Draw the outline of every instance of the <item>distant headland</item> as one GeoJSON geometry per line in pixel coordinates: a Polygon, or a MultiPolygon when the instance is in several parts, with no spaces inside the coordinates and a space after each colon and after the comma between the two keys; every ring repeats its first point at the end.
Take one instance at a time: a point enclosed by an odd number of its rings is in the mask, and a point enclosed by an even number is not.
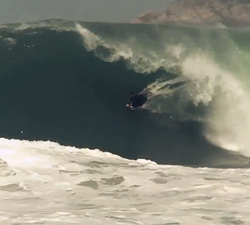
{"type": "Polygon", "coordinates": [[[174,2],[169,4],[167,10],[162,12],[156,12],[152,10],[149,11],[135,19],[132,23],[148,23],[165,24],[188,25],[201,25],[216,26],[220,25],[228,27],[250,27],[250,0],[178,0],[174,2]]]}

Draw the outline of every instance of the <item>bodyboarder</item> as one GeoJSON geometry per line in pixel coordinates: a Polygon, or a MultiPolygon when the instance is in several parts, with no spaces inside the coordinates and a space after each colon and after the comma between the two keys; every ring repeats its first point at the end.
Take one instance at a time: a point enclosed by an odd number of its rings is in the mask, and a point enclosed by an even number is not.
{"type": "Polygon", "coordinates": [[[147,97],[143,94],[135,94],[135,92],[130,92],[130,98],[129,102],[126,106],[133,109],[138,108],[142,106],[146,103],[147,99],[147,97]]]}

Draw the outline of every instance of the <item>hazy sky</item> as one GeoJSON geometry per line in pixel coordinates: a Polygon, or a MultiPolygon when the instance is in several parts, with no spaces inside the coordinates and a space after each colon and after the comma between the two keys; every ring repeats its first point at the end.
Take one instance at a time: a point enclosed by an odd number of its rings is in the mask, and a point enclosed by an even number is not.
{"type": "Polygon", "coordinates": [[[165,10],[169,2],[174,0],[0,0],[0,23],[18,22],[22,22],[55,18],[60,18],[73,20],[92,21],[117,22],[129,22],[135,18],[140,14],[143,13],[149,9],[160,10],[165,10]]]}

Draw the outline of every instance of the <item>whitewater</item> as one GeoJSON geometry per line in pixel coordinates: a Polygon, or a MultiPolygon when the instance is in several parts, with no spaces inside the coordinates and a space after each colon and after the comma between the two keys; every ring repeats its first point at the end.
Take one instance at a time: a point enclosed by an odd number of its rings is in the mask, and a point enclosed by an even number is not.
{"type": "Polygon", "coordinates": [[[248,43],[250,32],[245,30],[191,27],[71,22],[60,20],[48,20],[26,24],[12,24],[2,25],[0,29],[0,192],[0,224],[86,224],[97,225],[101,224],[178,225],[212,224],[217,225],[249,224],[250,184],[249,135],[250,129],[250,96],[249,69],[250,49],[248,43]],[[149,99],[142,111],[130,111],[125,108],[131,90],[147,94],[149,99]]]}
{"type": "Polygon", "coordinates": [[[1,146],[0,157],[7,163],[1,162],[1,181],[0,192],[1,196],[0,213],[1,224],[127,224],[169,224],[173,225],[184,224],[248,224],[250,220],[248,209],[249,205],[250,182],[249,169],[225,169],[191,168],[176,166],[158,165],[153,162],[141,159],[135,161],[125,159],[115,155],[97,150],[81,149],[61,146],[55,143],[47,142],[31,142],[0,139],[1,146]]]}

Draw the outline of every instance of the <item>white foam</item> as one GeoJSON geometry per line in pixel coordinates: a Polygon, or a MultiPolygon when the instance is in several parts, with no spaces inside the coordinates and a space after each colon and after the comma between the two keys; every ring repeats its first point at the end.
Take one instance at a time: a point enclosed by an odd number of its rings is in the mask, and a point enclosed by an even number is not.
{"type": "Polygon", "coordinates": [[[26,224],[40,223],[45,224],[81,224],[86,223],[94,225],[101,224],[166,224],[174,223],[195,225],[202,224],[211,224],[220,225],[222,220],[226,225],[238,220],[248,225],[250,218],[247,206],[250,204],[248,193],[250,192],[250,182],[249,169],[239,169],[223,170],[204,168],[195,169],[177,166],[166,166],[142,159],[137,161],[124,159],[109,153],[104,153],[99,150],[79,149],[72,147],[61,146],[57,143],[47,142],[34,142],[0,139],[0,158],[6,162],[8,168],[16,173],[1,177],[0,182],[0,224],[11,224],[15,223],[26,224]]]}
{"type": "Polygon", "coordinates": [[[146,50],[141,48],[138,44],[138,40],[136,40],[132,35],[127,42],[121,42],[115,39],[110,39],[98,36],[80,24],[76,24],[76,30],[83,38],[83,43],[85,48],[90,51],[94,52],[96,56],[107,62],[115,62],[121,59],[124,59],[128,68],[136,71],[137,72],[148,74],[156,71],[162,66],[164,66],[165,62],[163,58],[159,60],[159,55],[149,49],[146,50]],[[102,54],[102,52],[99,52],[97,48],[101,46],[110,50],[110,54],[102,54]],[[147,53],[147,55],[143,54],[147,53]]]}

